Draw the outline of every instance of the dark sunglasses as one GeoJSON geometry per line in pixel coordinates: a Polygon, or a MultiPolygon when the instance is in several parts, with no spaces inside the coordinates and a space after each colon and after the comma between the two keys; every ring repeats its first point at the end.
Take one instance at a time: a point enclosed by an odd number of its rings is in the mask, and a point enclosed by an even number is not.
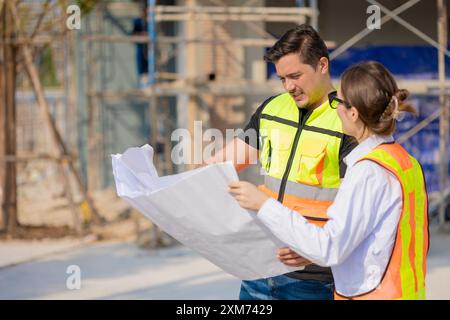
{"type": "Polygon", "coordinates": [[[339,104],[343,104],[346,108],[351,108],[351,106],[348,102],[337,97],[337,92],[335,91],[328,94],[328,96],[329,104],[332,109],[336,109],[339,104]]]}

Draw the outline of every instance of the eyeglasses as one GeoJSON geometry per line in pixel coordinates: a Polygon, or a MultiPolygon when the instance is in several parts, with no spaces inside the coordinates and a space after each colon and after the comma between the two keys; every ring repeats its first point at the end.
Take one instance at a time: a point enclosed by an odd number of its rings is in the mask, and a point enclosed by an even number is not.
{"type": "Polygon", "coordinates": [[[328,94],[328,96],[329,104],[332,109],[336,109],[339,104],[343,104],[346,108],[351,108],[351,106],[348,102],[337,97],[337,92],[335,91],[328,94]]]}

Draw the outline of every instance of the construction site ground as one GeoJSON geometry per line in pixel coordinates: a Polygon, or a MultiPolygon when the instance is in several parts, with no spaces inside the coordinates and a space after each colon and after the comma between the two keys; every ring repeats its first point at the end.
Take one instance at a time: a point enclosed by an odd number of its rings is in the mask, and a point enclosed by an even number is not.
{"type": "MultiPolygon", "coordinates": [[[[0,299],[237,299],[239,290],[240,281],[212,264],[195,252],[181,245],[158,249],[145,249],[138,247],[134,241],[97,241],[94,236],[80,238],[71,238],[56,240],[24,241],[1,241],[0,246],[0,299]],[[81,273],[81,289],[69,290],[66,285],[68,276],[67,268],[72,265],[79,265],[81,273]]],[[[427,299],[450,299],[450,233],[439,233],[432,227],[430,252],[428,259],[427,282],[427,299]]]]}

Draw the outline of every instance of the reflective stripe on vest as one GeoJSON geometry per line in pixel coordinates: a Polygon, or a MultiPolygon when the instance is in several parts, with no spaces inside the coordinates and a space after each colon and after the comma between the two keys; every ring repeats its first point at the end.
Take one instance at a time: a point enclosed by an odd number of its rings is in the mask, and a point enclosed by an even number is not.
{"type": "MultiPolygon", "coordinates": [[[[318,186],[312,186],[291,181],[287,181],[286,188],[285,190],[286,194],[292,195],[301,198],[307,196],[308,199],[316,200],[329,201],[333,201],[335,198],[339,188],[325,188],[318,186]]],[[[281,179],[276,178],[266,175],[264,178],[264,185],[269,189],[274,192],[278,192],[281,184],[281,179]]]]}
{"type": "Polygon", "coordinates": [[[429,246],[428,219],[428,211],[427,196],[422,168],[416,159],[411,156],[397,143],[380,145],[359,161],[366,160],[374,161],[395,175],[400,183],[402,190],[402,210],[397,230],[396,238],[391,256],[379,285],[370,292],[353,297],[345,297],[335,292],[335,299],[406,299],[410,300],[417,299],[425,299],[426,258],[429,246]]]}
{"type": "Polygon", "coordinates": [[[333,201],[340,183],[339,160],[339,153],[342,136],[342,124],[335,109],[330,108],[328,101],[312,111],[304,125],[299,124],[300,110],[288,92],[274,98],[266,104],[261,114],[259,131],[261,148],[260,159],[262,167],[266,172],[265,185],[259,188],[275,199],[281,200],[284,205],[305,215],[312,222],[322,226],[327,220],[326,211],[333,201]]]}

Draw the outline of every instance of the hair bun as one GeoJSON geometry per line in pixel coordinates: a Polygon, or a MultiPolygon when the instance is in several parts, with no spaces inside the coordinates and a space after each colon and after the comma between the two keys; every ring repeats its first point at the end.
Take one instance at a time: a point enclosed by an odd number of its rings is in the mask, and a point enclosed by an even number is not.
{"type": "Polygon", "coordinates": [[[401,103],[405,101],[408,97],[410,93],[409,92],[408,90],[404,89],[400,89],[394,94],[397,98],[399,103],[401,103]]]}

